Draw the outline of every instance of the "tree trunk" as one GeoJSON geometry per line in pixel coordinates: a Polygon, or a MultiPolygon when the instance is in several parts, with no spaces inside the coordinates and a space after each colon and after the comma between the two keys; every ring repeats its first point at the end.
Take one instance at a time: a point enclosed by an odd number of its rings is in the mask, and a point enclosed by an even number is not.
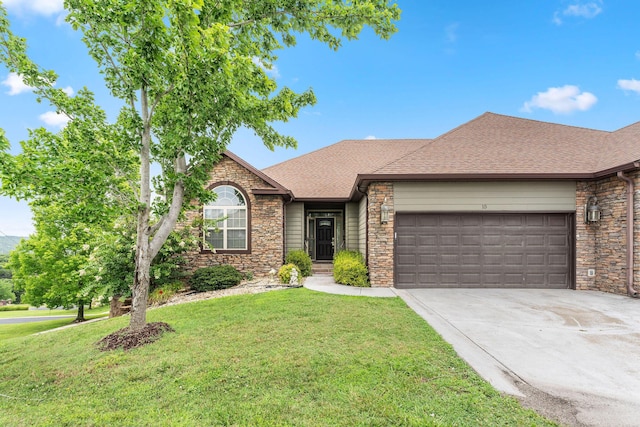
{"type": "Polygon", "coordinates": [[[150,165],[151,157],[150,149],[151,145],[151,125],[146,87],[142,87],[140,92],[141,110],[143,127],[141,135],[140,162],[140,191],[138,197],[138,206],[136,236],[135,270],[134,281],[132,288],[132,297],[131,314],[129,328],[135,331],[141,330],[146,325],[146,316],[147,302],[150,283],[150,266],[153,257],[150,252],[150,239],[152,234],[150,225],[151,199],[150,165]]]}
{"type": "Polygon", "coordinates": [[[84,316],[84,301],[80,300],[79,302],[78,300],[78,307],[77,316],[75,320],[76,323],[84,322],[86,320],[84,316]]]}
{"type": "Polygon", "coordinates": [[[150,268],[152,259],[150,251],[149,232],[149,209],[142,209],[139,214],[137,236],[134,283],[133,282],[131,313],[130,323],[129,327],[133,330],[140,330],[146,325],[146,313],[148,301],[148,296],[150,284],[150,268]]]}

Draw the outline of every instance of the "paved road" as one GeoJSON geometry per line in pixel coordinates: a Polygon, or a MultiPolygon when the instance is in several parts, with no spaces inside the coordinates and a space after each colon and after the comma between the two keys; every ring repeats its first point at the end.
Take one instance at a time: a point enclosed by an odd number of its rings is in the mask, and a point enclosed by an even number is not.
{"type": "Polygon", "coordinates": [[[5,324],[15,324],[35,322],[53,320],[68,318],[74,318],[77,316],[71,315],[64,315],[60,316],[43,316],[31,317],[9,318],[0,318],[0,325],[5,324]]]}

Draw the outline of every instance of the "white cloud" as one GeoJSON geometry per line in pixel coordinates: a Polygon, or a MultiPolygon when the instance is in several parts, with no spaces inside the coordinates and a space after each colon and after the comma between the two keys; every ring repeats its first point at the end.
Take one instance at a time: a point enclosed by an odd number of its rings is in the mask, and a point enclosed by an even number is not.
{"type": "Polygon", "coordinates": [[[578,3],[568,6],[562,13],[567,16],[575,16],[590,19],[596,16],[602,12],[602,8],[600,6],[601,2],[590,2],[583,4],[578,3]]]}
{"type": "Polygon", "coordinates": [[[51,16],[60,13],[64,11],[63,0],[3,0],[3,5],[10,11],[18,13],[33,13],[47,16],[51,16]]]}
{"type": "MultiPolygon", "coordinates": [[[[9,87],[9,91],[5,93],[11,96],[31,91],[33,88],[25,84],[22,77],[16,73],[11,72],[0,84],[9,87]]],[[[73,88],[70,86],[61,89],[69,96],[73,96],[74,92],[73,88]]]]}
{"type": "Polygon", "coordinates": [[[9,87],[9,91],[5,93],[11,96],[30,91],[33,89],[31,87],[25,84],[21,76],[16,73],[10,72],[6,79],[1,82],[2,85],[9,87]]]}
{"type": "Polygon", "coordinates": [[[445,37],[447,42],[450,43],[454,43],[458,40],[458,35],[459,23],[455,23],[449,24],[449,25],[445,27],[445,37]]]}
{"type": "Polygon", "coordinates": [[[371,135],[367,136],[363,139],[368,140],[374,140],[378,139],[375,137],[377,136],[371,135]]]}
{"type": "Polygon", "coordinates": [[[556,25],[561,25],[563,21],[561,16],[591,19],[603,12],[602,5],[602,0],[596,0],[587,2],[579,1],[566,7],[564,10],[554,12],[553,21],[556,25]]]}
{"type": "Polygon", "coordinates": [[[640,51],[636,51],[635,55],[636,59],[639,59],[640,61],[640,51]]]}
{"type": "Polygon", "coordinates": [[[580,92],[579,87],[572,85],[567,85],[560,87],[554,87],[550,88],[545,92],[540,92],[533,96],[530,101],[524,103],[520,111],[527,112],[531,112],[533,108],[547,109],[557,114],[567,114],[576,111],[585,111],[591,108],[597,101],[597,97],[589,92],[580,92]]]}
{"type": "Polygon", "coordinates": [[[620,79],[617,83],[617,87],[623,90],[628,91],[632,91],[637,93],[640,94],[640,81],[635,79],[623,80],[625,79],[620,79]]]}
{"type": "Polygon", "coordinates": [[[258,65],[261,69],[262,68],[265,73],[275,79],[279,78],[280,76],[279,70],[275,64],[271,64],[267,66],[260,58],[254,57],[253,60],[254,64],[258,65]]]}
{"type": "Polygon", "coordinates": [[[49,126],[54,127],[63,127],[67,124],[69,120],[68,116],[52,111],[47,111],[49,112],[44,113],[39,116],[39,119],[49,126]]]}

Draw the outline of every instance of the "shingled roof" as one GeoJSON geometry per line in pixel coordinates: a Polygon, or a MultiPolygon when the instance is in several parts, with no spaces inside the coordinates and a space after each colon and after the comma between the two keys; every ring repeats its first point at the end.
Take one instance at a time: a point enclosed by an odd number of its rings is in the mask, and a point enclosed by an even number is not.
{"type": "Polygon", "coordinates": [[[291,191],[297,200],[321,199],[346,200],[356,195],[356,186],[363,182],[375,180],[493,179],[592,179],[622,170],[635,168],[634,162],[640,161],[640,122],[613,132],[609,132],[536,121],[490,113],[486,113],[435,139],[391,140],[347,140],[265,169],[266,174],[291,191]]]}
{"type": "Polygon", "coordinates": [[[348,200],[353,186],[359,173],[372,173],[386,164],[416,150],[430,141],[426,139],[418,140],[413,139],[387,140],[375,139],[377,140],[345,140],[318,150],[264,169],[263,172],[291,191],[296,199],[300,200],[329,199],[340,201],[348,200]]]}

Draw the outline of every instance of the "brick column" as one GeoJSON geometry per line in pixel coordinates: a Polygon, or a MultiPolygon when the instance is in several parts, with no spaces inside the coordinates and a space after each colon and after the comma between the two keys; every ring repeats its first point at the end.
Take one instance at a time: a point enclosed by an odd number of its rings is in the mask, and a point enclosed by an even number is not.
{"type": "Polygon", "coordinates": [[[390,287],[394,285],[394,223],[395,217],[393,195],[393,184],[388,182],[376,182],[369,185],[368,190],[367,245],[367,253],[370,281],[372,287],[390,287]],[[381,207],[384,202],[389,208],[389,221],[385,224],[381,224],[381,207]]]}
{"type": "Polygon", "coordinates": [[[588,198],[596,193],[596,187],[595,183],[589,182],[578,182],[576,196],[576,214],[575,218],[576,224],[576,267],[575,272],[576,276],[575,281],[577,290],[596,290],[596,279],[600,273],[597,269],[596,244],[597,224],[585,224],[584,219],[584,207],[587,202],[588,198]],[[588,269],[596,269],[596,276],[592,277],[588,277],[588,269]]]}

